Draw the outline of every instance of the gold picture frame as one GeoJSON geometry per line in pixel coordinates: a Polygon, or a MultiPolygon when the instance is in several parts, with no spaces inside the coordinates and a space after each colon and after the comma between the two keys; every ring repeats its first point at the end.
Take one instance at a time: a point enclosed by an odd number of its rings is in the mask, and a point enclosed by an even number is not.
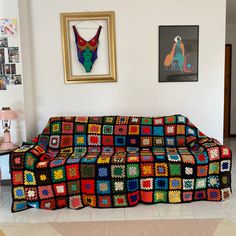
{"type": "Polygon", "coordinates": [[[104,82],[113,82],[117,81],[116,70],[115,36],[115,14],[111,11],[104,12],[94,12],[72,13],[60,13],[61,22],[62,42],[64,69],[65,83],[81,83],[104,82]],[[78,46],[76,35],[80,35],[78,39],[82,40],[84,44],[78,46]],[[81,47],[84,50],[81,54],[81,47]],[[94,36],[98,35],[98,37],[94,36]]]}

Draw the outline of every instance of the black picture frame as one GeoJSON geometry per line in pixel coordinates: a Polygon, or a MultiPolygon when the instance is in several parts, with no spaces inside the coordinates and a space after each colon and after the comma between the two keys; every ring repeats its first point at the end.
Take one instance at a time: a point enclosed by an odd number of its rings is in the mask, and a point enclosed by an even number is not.
{"type": "Polygon", "coordinates": [[[159,82],[198,82],[198,65],[199,43],[199,25],[163,25],[159,27],[159,82]]]}

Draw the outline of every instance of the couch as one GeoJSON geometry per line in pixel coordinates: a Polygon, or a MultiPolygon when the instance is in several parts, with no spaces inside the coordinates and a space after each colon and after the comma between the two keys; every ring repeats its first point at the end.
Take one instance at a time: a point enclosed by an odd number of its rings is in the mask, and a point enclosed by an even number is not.
{"type": "Polygon", "coordinates": [[[103,116],[99,117],[52,117],[40,135],[30,143],[25,143],[10,155],[10,167],[12,187],[12,213],[32,207],[47,209],[56,209],[66,207],[78,209],[88,206],[102,208],[135,206],[140,202],[147,204],[162,203],[185,203],[202,200],[213,201],[223,201],[231,196],[231,150],[212,138],[206,136],[183,115],[171,115],[173,116],[155,117],[103,116]]]}

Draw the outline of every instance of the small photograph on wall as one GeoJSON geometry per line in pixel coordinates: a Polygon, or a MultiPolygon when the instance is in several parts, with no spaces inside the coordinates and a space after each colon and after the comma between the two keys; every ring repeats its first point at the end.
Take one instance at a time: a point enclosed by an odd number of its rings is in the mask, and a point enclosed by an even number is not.
{"type": "Polygon", "coordinates": [[[5,64],[4,67],[5,74],[11,74],[11,65],[9,64],[5,64]]]}
{"type": "Polygon", "coordinates": [[[16,65],[14,64],[10,64],[10,69],[11,73],[9,74],[16,74],[16,65]]]}
{"type": "Polygon", "coordinates": [[[4,37],[0,38],[0,47],[8,47],[8,38],[7,37],[4,37]]]}
{"type": "Polygon", "coordinates": [[[19,63],[19,48],[17,47],[9,47],[8,50],[9,63],[19,63]]]}
{"type": "Polygon", "coordinates": [[[5,62],[5,57],[4,48],[0,48],[0,64],[4,64],[5,62]]]}
{"type": "Polygon", "coordinates": [[[0,78],[0,90],[6,90],[7,88],[6,79],[4,78],[7,78],[3,75],[1,75],[0,78]]]}
{"type": "Polygon", "coordinates": [[[159,26],[159,82],[193,82],[198,81],[198,56],[199,26],[192,26],[189,25],[185,26],[159,26]]]}
{"type": "Polygon", "coordinates": [[[12,75],[13,81],[14,81],[14,85],[21,85],[22,84],[22,80],[21,75],[12,75]]]}
{"type": "Polygon", "coordinates": [[[14,19],[0,19],[0,36],[16,36],[18,33],[18,28],[17,19],[13,18],[14,19]]]}
{"type": "Polygon", "coordinates": [[[11,75],[6,75],[6,84],[9,85],[14,85],[14,83],[13,76],[11,75]]]}

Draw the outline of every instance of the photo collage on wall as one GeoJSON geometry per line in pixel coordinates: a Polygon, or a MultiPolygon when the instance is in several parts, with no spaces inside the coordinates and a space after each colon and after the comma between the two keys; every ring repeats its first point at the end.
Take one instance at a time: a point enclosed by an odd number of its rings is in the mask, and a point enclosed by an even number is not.
{"type": "Polygon", "coordinates": [[[19,52],[19,46],[18,29],[17,20],[15,19],[0,19],[0,90],[7,90],[7,87],[13,85],[21,85],[22,83],[22,79],[21,75],[18,71],[18,64],[20,63],[19,52]]]}

